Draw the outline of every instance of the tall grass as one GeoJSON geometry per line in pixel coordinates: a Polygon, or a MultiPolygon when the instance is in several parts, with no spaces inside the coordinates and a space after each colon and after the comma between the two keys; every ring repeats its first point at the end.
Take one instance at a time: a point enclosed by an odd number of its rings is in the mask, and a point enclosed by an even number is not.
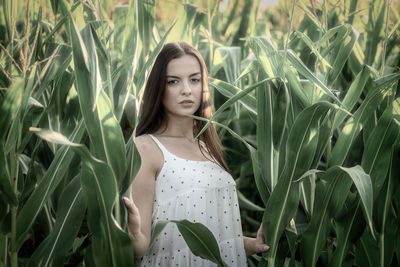
{"type": "MultiPolygon", "coordinates": [[[[281,3],[273,10],[288,20],[281,24],[283,31],[273,31],[269,23],[276,23],[276,16],[260,9],[259,1],[232,1],[223,13],[218,1],[178,5],[179,14],[175,21],[159,19],[158,7],[168,5],[149,1],[131,1],[126,5],[116,5],[111,1],[23,1],[2,0],[0,22],[1,35],[0,58],[0,266],[60,266],[65,265],[128,266],[137,265],[126,229],[126,215],[120,198],[126,194],[142,162],[133,141],[141,95],[147,75],[155,58],[166,41],[186,40],[199,48],[209,67],[212,99],[217,109],[209,122],[217,125],[238,190],[244,233],[253,236],[262,222],[266,240],[271,248],[269,252],[249,257],[249,265],[270,266],[390,266],[400,263],[399,214],[399,184],[400,102],[398,88],[400,57],[398,11],[382,0],[369,3],[326,1],[320,2],[292,1],[288,7],[281,3]]],[[[206,227],[186,221],[175,221],[194,253],[224,266],[215,239],[206,227]]],[[[167,222],[160,222],[152,235],[153,240],[167,222]]]]}

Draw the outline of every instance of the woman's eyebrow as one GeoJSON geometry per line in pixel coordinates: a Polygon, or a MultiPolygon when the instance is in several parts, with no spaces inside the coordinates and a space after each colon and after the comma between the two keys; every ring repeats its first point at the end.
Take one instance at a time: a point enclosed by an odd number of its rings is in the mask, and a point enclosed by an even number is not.
{"type": "Polygon", "coordinates": [[[173,78],[180,79],[180,77],[171,75],[166,75],[167,78],[173,78]]]}
{"type": "Polygon", "coordinates": [[[197,73],[194,73],[188,76],[190,77],[198,75],[202,75],[201,74],[200,72],[195,72],[197,73]]]}
{"type": "MultiPolygon", "coordinates": [[[[180,79],[180,77],[179,76],[171,75],[166,75],[167,78],[171,78],[180,79]]],[[[195,72],[197,73],[190,74],[189,77],[200,75],[202,74],[199,72],[195,72]]]]}

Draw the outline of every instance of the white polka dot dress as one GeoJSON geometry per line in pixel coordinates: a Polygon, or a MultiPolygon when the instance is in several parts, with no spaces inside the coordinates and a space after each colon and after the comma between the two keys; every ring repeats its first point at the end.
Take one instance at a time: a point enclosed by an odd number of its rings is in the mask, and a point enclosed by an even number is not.
{"type": "MultiPolygon", "coordinates": [[[[196,161],[180,158],[169,152],[159,141],[156,137],[150,135],[164,154],[164,164],[156,180],[155,193],[152,215],[152,231],[158,220],[179,220],[186,219],[192,222],[199,222],[208,227],[218,242],[222,258],[228,266],[247,266],[246,256],[244,248],[239,208],[235,182],[231,175],[214,162],[208,161],[196,161]]],[[[148,250],[142,259],[141,267],[156,266],[181,266],[185,267],[218,266],[213,262],[201,258],[192,254],[179,231],[174,223],[169,223],[158,236],[152,246],[148,250]]]]}

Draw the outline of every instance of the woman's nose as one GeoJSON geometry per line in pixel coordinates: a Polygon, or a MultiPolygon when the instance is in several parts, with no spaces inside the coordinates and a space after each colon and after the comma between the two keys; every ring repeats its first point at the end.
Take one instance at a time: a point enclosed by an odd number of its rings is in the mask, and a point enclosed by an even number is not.
{"type": "Polygon", "coordinates": [[[182,93],[186,95],[191,94],[192,91],[190,85],[188,81],[183,81],[183,84],[182,93]]]}

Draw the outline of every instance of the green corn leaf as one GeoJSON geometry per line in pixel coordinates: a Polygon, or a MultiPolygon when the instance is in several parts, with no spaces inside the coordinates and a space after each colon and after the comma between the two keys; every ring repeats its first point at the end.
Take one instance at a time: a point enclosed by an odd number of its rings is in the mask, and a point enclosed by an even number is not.
{"type": "MultiPolygon", "coordinates": [[[[358,74],[348,90],[343,101],[343,106],[341,107],[345,109],[350,112],[351,112],[354,106],[357,102],[360,97],[360,96],[363,91],[367,81],[370,76],[372,72],[370,68],[368,66],[364,66],[360,73],[358,74]]],[[[346,116],[346,112],[339,110],[336,114],[333,124],[333,129],[335,129],[342,123],[346,116]]]]}
{"type": "Polygon", "coordinates": [[[395,179],[397,178],[399,171],[399,158],[392,154],[392,156],[389,173],[388,174],[388,179],[385,185],[385,190],[382,190],[380,196],[379,201],[375,201],[376,205],[375,204],[375,209],[377,212],[377,221],[376,225],[378,229],[377,230],[379,234],[378,241],[380,250],[379,251],[380,255],[379,257],[381,266],[388,266],[392,261],[392,257],[395,255],[391,252],[395,250],[395,242],[397,234],[398,226],[396,228],[396,219],[394,214],[391,210],[395,192],[395,179]]]}
{"type": "Polygon", "coordinates": [[[2,100],[0,107],[0,124],[2,128],[0,132],[0,190],[11,204],[15,206],[18,202],[17,197],[12,187],[11,181],[8,173],[6,164],[7,164],[5,151],[4,148],[4,143],[6,135],[11,123],[14,119],[17,113],[17,111],[23,99],[24,90],[24,80],[21,78],[15,80],[13,84],[7,89],[7,92],[2,100]]]}
{"type": "Polygon", "coordinates": [[[197,10],[197,6],[190,4],[184,4],[182,9],[181,7],[177,13],[177,23],[167,40],[170,41],[184,41],[188,43],[192,43],[193,28],[196,16],[198,11],[197,10]]]}
{"type": "MultiPolygon", "coordinates": [[[[85,80],[86,79],[90,86],[86,88],[89,98],[87,99],[85,104],[90,106],[87,108],[95,109],[98,96],[102,90],[99,59],[97,53],[95,42],[95,36],[94,38],[95,31],[92,31],[90,24],[85,27],[79,35],[78,28],[73,20],[70,24],[74,26],[74,29],[71,25],[71,31],[73,50],[74,63],[75,67],[76,71],[80,71],[79,66],[80,65],[75,63],[77,61],[84,61],[84,57],[80,57],[79,58],[80,54],[84,54],[84,51],[87,51],[87,57],[88,71],[85,76],[85,80]],[[82,39],[82,43],[78,42],[80,36],[82,39]],[[81,49],[81,53],[77,52],[81,49]]],[[[78,84],[78,96],[79,94],[80,84],[81,84],[79,75],[76,75],[76,80],[78,84]]],[[[82,68],[82,72],[86,69],[82,68]]]]}
{"type": "Polygon", "coordinates": [[[204,224],[191,222],[185,219],[186,220],[173,220],[169,221],[163,220],[157,222],[151,235],[151,239],[149,247],[150,248],[154,242],[156,238],[163,230],[169,222],[175,223],[178,229],[192,253],[204,259],[207,259],[215,263],[220,267],[227,266],[225,262],[221,259],[220,250],[218,244],[213,234],[204,224]]]}
{"type": "MultiPolygon", "coordinates": [[[[359,264],[366,264],[377,266],[386,266],[390,264],[393,253],[396,231],[393,215],[389,210],[391,209],[391,203],[393,195],[393,184],[395,173],[398,169],[393,163],[393,157],[390,161],[390,169],[388,179],[385,183],[385,190],[381,191],[380,195],[376,198],[382,201],[375,201],[374,212],[374,221],[378,234],[377,238],[374,238],[370,231],[366,230],[358,244],[362,244],[357,249],[356,259],[359,264]],[[359,260],[362,256],[362,261],[359,260]]],[[[360,201],[357,201],[356,206],[351,209],[349,214],[341,221],[337,224],[338,240],[338,247],[333,255],[330,266],[341,266],[348,252],[350,243],[358,240],[361,235],[360,230],[364,230],[363,226],[364,222],[359,220],[362,216],[360,205],[360,201]]]]}
{"type": "Polygon", "coordinates": [[[74,241],[82,222],[86,208],[83,197],[82,190],[80,183],[80,177],[76,176],[67,186],[60,197],[58,204],[56,220],[53,230],[39,246],[34,252],[30,258],[30,266],[63,266],[65,256],[72,247],[74,241]]]}
{"type": "Polygon", "coordinates": [[[305,90],[301,84],[295,68],[288,66],[284,68],[285,73],[285,77],[287,80],[287,86],[290,93],[298,99],[303,107],[307,107],[311,105],[312,101],[312,100],[308,98],[304,91],[305,90]]]}
{"type": "MultiPolygon", "coordinates": [[[[17,239],[17,244],[15,249],[19,248],[25,240],[30,229],[42,208],[64,176],[68,169],[74,155],[69,147],[60,147],[57,151],[51,164],[33,192],[29,197],[25,204],[21,209],[17,217],[17,229],[16,233],[17,239]]],[[[69,139],[76,143],[80,142],[83,136],[84,132],[83,120],[81,120],[70,136],[69,139]]]]}
{"type": "Polygon", "coordinates": [[[104,91],[95,87],[99,86],[100,81],[96,80],[99,78],[99,72],[97,64],[97,57],[95,51],[94,42],[92,36],[92,31],[84,31],[86,43],[83,40],[73,21],[71,21],[71,31],[75,71],[77,88],[81,110],[89,136],[93,145],[94,155],[102,160],[106,161],[110,166],[119,186],[121,185],[124,175],[126,166],[124,141],[122,132],[118,122],[113,113],[113,108],[109,99],[104,91]],[[89,56],[83,57],[89,49],[85,46],[88,44],[91,52],[89,56]],[[90,66],[88,69],[84,66],[90,66]],[[90,79],[87,77],[93,77],[90,79]]]}
{"type": "Polygon", "coordinates": [[[266,180],[261,172],[261,166],[259,162],[258,153],[258,151],[253,148],[251,149],[250,150],[250,154],[252,162],[253,172],[256,185],[257,189],[262,200],[264,204],[265,205],[268,201],[269,196],[271,191],[268,184],[266,180]]]}
{"type": "Polygon", "coordinates": [[[250,40],[250,46],[257,58],[258,62],[261,66],[268,78],[269,77],[282,77],[282,63],[277,51],[272,42],[271,39],[263,37],[252,37],[250,40]]]}
{"type": "MultiPolygon", "coordinates": [[[[393,142],[399,134],[399,128],[392,118],[392,114],[398,117],[400,113],[399,104],[400,99],[396,99],[385,111],[368,139],[362,161],[362,165],[365,170],[371,177],[373,189],[373,193],[368,198],[373,196],[371,201],[378,204],[385,203],[389,206],[390,199],[388,199],[389,194],[386,194],[385,201],[376,201],[383,185],[387,176],[387,172],[391,165],[391,158],[393,147],[393,142]]],[[[362,202],[358,199],[357,207],[353,209],[348,218],[338,222],[338,233],[340,245],[333,255],[332,266],[341,266],[349,249],[349,243],[352,239],[346,237],[352,234],[354,228],[360,228],[356,214],[361,213],[362,202]]],[[[362,242],[372,242],[374,238],[371,219],[367,216],[366,220],[370,228],[368,232],[369,237],[364,237],[362,242]]],[[[387,210],[381,215],[386,218],[388,206],[384,207],[377,207],[373,208],[379,213],[383,210],[387,210]]],[[[385,247],[385,236],[379,235],[379,240],[384,240],[376,247],[385,247]]],[[[389,256],[379,250],[382,257],[387,258],[389,256]]],[[[366,249],[370,252],[371,245],[366,249]]],[[[390,233],[387,240],[390,240],[390,233]]],[[[365,212],[363,214],[369,214],[365,212]]]]}
{"type": "Polygon", "coordinates": [[[371,88],[375,88],[376,86],[376,89],[387,88],[393,86],[400,78],[400,73],[392,73],[377,79],[373,81],[373,87],[371,88]]]}
{"type": "Polygon", "coordinates": [[[155,2],[154,0],[150,1],[139,0],[136,4],[137,4],[137,18],[138,22],[137,22],[139,33],[140,39],[141,39],[144,52],[145,56],[147,54],[146,50],[150,48],[151,41],[151,37],[153,30],[154,25],[155,9],[155,2]]]}
{"type": "Polygon", "coordinates": [[[241,209],[251,210],[252,211],[258,211],[262,212],[266,210],[265,209],[252,202],[248,199],[238,190],[237,190],[239,205],[241,209]]]}
{"type": "Polygon", "coordinates": [[[393,26],[392,30],[390,32],[387,36],[388,39],[392,37],[392,36],[398,29],[400,25],[400,21],[398,21],[395,26],[393,26]]]}
{"type": "Polygon", "coordinates": [[[135,72],[136,68],[136,63],[138,55],[138,28],[137,21],[136,4],[136,0],[130,0],[128,10],[125,18],[121,40],[120,44],[115,42],[114,43],[119,49],[121,53],[120,56],[122,61],[122,65],[132,69],[132,72],[135,72]],[[121,47],[118,46],[121,44],[121,47]]]}
{"type": "MultiPolygon", "coordinates": [[[[217,89],[220,93],[229,98],[235,95],[236,95],[242,91],[244,91],[237,87],[226,82],[217,79],[211,78],[209,78],[210,82],[210,85],[217,89]]],[[[257,115],[256,110],[256,99],[252,96],[247,94],[242,97],[240,97],[239,102],[245,106],[249,111],[257,115]]],[[[250,88],[255,89],[255,85],[250,88]]]]}
{"type": "MultiPolygon", "coordinates": [[[[241,102],[244,106],[249,105],[244,103],[248,103],[252,105],[253,105],[252,102],[254,97],[247,95],[250,93],[261,85],[267,82],[276,79],[274,78],[266,78],[261,81],[254,84],[250,86],[243,90],[222,81],[216,79],[212,79],[212,85],[216,84],[225,86],[225,88],[229,89],[230,92],[227,92],[226,96],[231,98],[218,108],[218,109],[213,115],[213,117],[215,117],[221,113],[234,103],[237,101],[241,102]],[[246,98],[243,101],[242,98],[246,98]],[[235,95],[233,92],[236,91],[235,95]]],[[[221,86],[217,88],[221,89],[221,86]]]]}
{"type": "MultiPolygon", "coordinates": [[[[316,55],[318,59],[322,64],[325,68],[332,68],[332,67],[326,59],[319,53],[318,48],[315,47],[311,39],[305,34],[299,31],[295,31],[295,34],[308,46],[312,53],[316,55]]],[[[320,41],[321,43],[321,40],[320,41]]]]}
{"type": "Polygon", "coordinates": [[[341,105],[341,101],[330,91],[326,85],[317,78],[291,50],[287,50],[287,58],[300,74],[301,74],[311,82],[319,88],[326,94],[332,98],[338,105],[341,105]]]}
{"type": "Polygon", "coordinates": [[[81,3],[82,2],[75,2],[72,6],[70,10],[68,11],[65,5],[64,1],[57,1],[57,5],[60,5],[60,10],[63,16],[61,19],[60,18],[55,26],[47,36],[46,34],[46,38],[43,42],[43,43],[47,43],[51,41],[50,40],[54,39],[54,36],[61,27],[65,24],[69,25],[68,24],[70,15],[72,15],[72,14],[81,3]]]}
{"type": "MultiPolygon", "coordinates": [[[[341,36],[340,31],[345,31],[346,29],[347,28],[343,25],[339,25],[334,27],[333,27],[323,34],[321,38],[317,44],[318,45],[317,48],[319,48],[322,46],[327,44],[334,36],[339,36],[340,34],[341,36]]],[[[331,46],[330,50],[332,48],[331,46]]]]}
{"type": "MultiPolygon", "coordinates": [[[[233,84],[236,79],[240,76],[240,72],[241,48],[239,47],[221,47],[216,50],[221,54],[222,62],[227,80],[227,82],[233,84]]],[[[234,84],[239,87],[241,87],[241,86],[240,82],[239,84],[234,84]]]]}
{"type": "Polygon", "coordinates": [[[32,95],[35,99],[40,99],[40,97],[46,90],[51,82],[57,79],[63,73],[64,73],[70,64],[71,60],[72,60],[71,47],[66,45],[50,43],[46,46],[45,57],[49,60],[42,64],[44,68],[38,68],[43,75],[41,79],[37,89],[36,88],[32,95]]]}
{"type": "Polygon", "coordinates": [[[133,262],[133,256],[131,242],[127,233],[123,232],[112,214],[112,209],[115,204],[117,193],[117,189],[111,169],[103,162],[97,160],[93,157],[89,158],[90,154],[86,148],[85,154],[81,153],[81,157],[87,157],[83,160],[85,165],[81,169],[81,177],[85,177],[81,181],[86,202],[88,206],[88,213],[87,217],[89,229],[90,230],[93,250],[93,256],[96,266],[132,266],[133,262]],[[102,253],[96,253],[96,251],[102,251],[102,253]]]}
{"type": "Polygon", "coordinates": [[[290,104],[290,98],[288,90],[285,83],[281,82],[277,82],[278,86],[276,96],[273,107],[273,127],[272,125],[274,149],[279,150],[287,125],[287,116],[290,104]]]}
{"type": "MultiPolygon", "coordinates": [[[[122,51],[122,47],[124,35],[125,27],[128,27],[126,22],[127,22],[128,17],[129,7],[128,5],[116,5],[115,7],[113,17],[114,15],[113,23],[114,21],[113,48],[113,49],[119,53],[119,55],[122,51]]],[[[134,18],[129,18],[132,19],[134,18]]]]}
{"type": "Polygon", "coordinates": [[[311,8],[307,8],[304,3],[300,1],[299,3],[298,1],[298,6],[305,12],[306,16],[310,19],[320,32],[324,33],[325,31],[324,27],[321,24],[318,18],[318,17],[315,16],[313,12],[311,12],[311,8]]]}
{"type": "Polygon", "coordinates": [[[350,206],[351,208],[345,215],[335,221],[335,229],[337,237],[337,245],[335,250],[329,263],[329,267],[339,267],[345,265],[346,259],[346,255],[349,249],[349,245],[353,242],[360,238],[361,235],[364,230],[365,221],[364,223],[363,218],[362,210],[360,207],[360,202],[356,200],[356,203],[350,206]]]}
{"type": "MultiPolygon", "coordinates": [[[[274,98],[273,100],[272,85],[270,83],[266,83],[257,88],[257,128],[256,132],[257,148],[257,161],[260,167],[260,177],[263,181],[263,183],[259,183],[259,189],[260,195],[263,195],[262,199],[266,201],[266,192],[271,192],[275,186],[277,181],[277,171],[274,167],[274,162],[275,150],[274,146],[273,137],[274,132],[273,123],[274,122],[273,117],[274,113],[273,108],[274,98]],[[261,187],[264,183],[268,186],[265,188],[261,187]]],[[[267,201],[263,203],[266,205],[267,201]]]]}
{"type": "Polygon", "coordinates": [[[156,238],[162,231],[169,222],[169,221],[164,220],[160,220],[159,222],[158,220],[151,234],[150,244],[149,245],[149,249],[151,248],[156,238]]]}
{"type": "Polygon", "coordinates": [[[303,110],[298,116],[290,131],[286,145],[286,156],[284,169],[278,180],[277,184],[268,201],[263,218],[263,227],[267,242],[271,247],[267,254],[268,261],[270,266],[274,266],[276,260],[276,256],[279,240],[286,226],[293,217],[298,205],[299,199],[299,183],[292,183],[308,170],[313,160],[318,141],[318,130],[321,118],[325,116],[329,109],[333,107],[330,103],[325,102],[321,102],[303,110]]]}
{"type": "Polygon", "coordinates": [[[17,78],[13,83],[7,90],[6,94],[2,100],[0,107],[0,124],[2,127],[2,131],[0,131],[0,142],[4,142],[7,135],[7,131],[15,117],[18,109],[22,102],[24,97],[24,80],[21,78],[17,78]]]}
{"type": "MultiPolygon", "coordinates": [[[[113,114],[112,109],[111,103],[103,89],[99,95],[96,109],[99,123],[99,127],[101,131],[102,145],[103,143],[107,161],[109,163],[117,180],[118,185],[120,186],[122,181],[121,181],[126,169],[125,151],[125,147],[124,142],[122,131],[117,120],[113,114]]],[[[88,127],[89,123],[86,123],[87,127],[88,127]]],[[[93,127],[93,131],[97,128],[93,127]]]]}
{"type": "Polygon", "coordinates": [[[233,137],[245,145],[245,146],[250,152],[253,151],[254,151],[254,147],[252,146],[238,134],[234,131],[225,125],[217,122],[215,121],[209,120],[202,117],[200,117],[193,115],[187,115],[187,116],[195,119],[204,121],[212,123],[228,131],[232,136],[233,137]]]}
{"type": "Polygon", "coordinates": [[[307,171],[297,179],[292,182],[299,182],[304,181],[302,180],[314,174],[323,172],[323,171],[315,169],[312,169],[307,171]]]}
{"type": "Polygon", "coordinates": [[[373,185],[374,199],[378,196],[383,184],[385,183],[391,155],[390,151],[391,151],[394,145],[393,140],[396,140],[399,134],[399,126],[394,119],[400,120],[400,98],[397,98],[384,112],[379,120],[377,125],[372,132],[369,137],[366,144],[361,163],[366,172],[371,175],[373,185]]]}
{"type": "Polygon", "coordinates": [[[300,251],[305,264],[308,266],[315,266],[321,250],[326,240],[330,227],[330,220],[334,215],[335,212],[342,207],[346,198],[343,196],[343,192],[348,192],[351,186],[351,180],[345,178],[345,173],[336,168],[331,168],[322,176],[325,178],[316,184],[316,188],[315,199],[320,200],[315,202],[314,201],[313,215],[310,223],[307,229],[302,235],[300,251]]]}
{"type": "Polygon", "coordinates": [[[104,34],[103,29],[107,27],[107,24],[99,22],[91,22],[86,26],[82,32],[84,37],[86,31],[90,31],[94,44],[95,49],[96,47],[96,54],[98,63],[97,67],[98,69],[97,71],[100,75],[101,79],[104,83],[103,87],[111,101],[114,106],[114,97],[112,89],[111,64],[111,57],[103,42],[106,42],[106,40],[101,40],[96,31],[96,30],[104,34]]]}
{"type": "Polygon", "coordinates": [[[378,46],[381,41],[381,35],[384,28],[385,19],[386,15],[386,1],[382,0],[376,0],[378,1],[373,1],[369,7],[368,24],[367,30],[366,53],[366,64],[370,65],[372,66],[375,60],[377,53],[378,46]]]}
{"type": "Polygon", "coordinates": [[[126,173],[122,183],[121,189],[120,191],[122,195],[126,195],[129,190],[129,187],[133,181],[140,168],[141,164],[141,158],[136,146],[133,140],[134,140],[134,135],[132,135],[129,139],[126,145],[126,156],[127,162],[128,164],[126,173]]]}
{"type": "Polygon", "coordinates": [[[244,90],[239,89],[235,86],[220,80],[209,78],[211,81],[211,85],[218,89],[221,93],[231,98],[219,107],[217,111],[215,111],[211,118],[207,122],[205,125],[197,135],[196,138],[205,131],[214,118],[220,114],[226,109],[233,104],[238,101],[241,103],[251,111],[254,109],[252,108],[249,109],[248,105],[253,105],[253,101],[254,97],[247,95],[259,86],[268,81],[275,78],[268,78],[261,81],[252,85],[244,90]]]}
{"type": "Polygon", "coordinates": [[[352,72],[354,76],[358,74],[361,70],[364,64],[364,60],[365,56],[363,51],[359,43],[360,42],[356,42],[354,46],[353,50],[349,57],[348,62],[349,67],[352,72]]]}
{"type": "Polygon", "coordinates": [[[346,34],[346,36],[343,41],[338,44],[339,47],[336,49],[338,50],[337,54],[333,54],[334,61],[331,69],[330,69],[326,78],[327,82],[327,85],[330,86],[335,82],[342,70],[348,58],[352,52],[355,44],[358,38],[358,33],[351,25],[347,25],[347,30],[348,34],[346,34]]]}
{"type": "Polygon", "coordinates": [[[338,27],[338,31],[336,32],[335,36],[330,44],[327,48],[322,51],[322,55],[327,56],[325,55],[330,54],[330,61],[334,62],[335,60],[335,56],[339,54],[342,43],[346,41],[345,40],[349,33],[348,27],[345,26],[347,25],[339,25],[341,26],[336,26],[338,27]]]}
{"type": "Polygon", "coordinates": [[[233,84],[237,84],[239,80],[240,80],[247,75],[257,70],[258,66],[259,66],[258,61],[252,60],[244,69],[236,79],[233,83],[233,84]]]}
{"type": "MultiPolygon", "coordinates": [[[[317,178],[316,173],[321,172],[315,168],[320,166],[321,159],[327,148],[330,144],[332,135],[332,122],[335,112],[331,111],[325,118],[321,123],[319,130],[318,142],[313,162],[311,165],[311,169],[301,176],[306,177],[311,174],[312,176],[308,179],[301,183],[300,188],[301,200],[306,210],[310,215],[313,214],[315,198],[316,178],[317,178]]],[[[297,179],[301,181],[301,178],[297,179]]]]}
{"type": "Polygon", "coordinates": [[[360,239],[357,245],[356,256],[356,262],[361,265],[359,266],[380,266],[379,261],[379,252],[380,250],[372,236],[373,235],[370,235],[368,231],[365,231],[361,238],[360,239]]]}
{"type": "Polygon", "coordinates": [[[136,83],[136,89],[137,87],[136,95],[138,95],[143,88],[144,87],[144,83],[147,77],[146,73],[147,73],[150,67],[154,62],[157,56],[161,50],[165,43],[171,31],[174,27],[176,23],[175,21],[166,32],[163,37],[152,52],[150,53],[149,57],[144,66],[141,70],[136,83]]]}
{"type": "Polygon", "coordinates": [[[316,202],[310,224],[303,236],[301,242],[301,251],[304,261],[307,266],[315,266],[330,229],[330,220],[341,211],[353,181],[355,183],[359,193],[364,200],[364,205],[369,217],[372,216],[372,188],[370,178],[359,165],[351,168],[347,168],[335,166],[328,169],[322,180],[317,184],[316,193],[316,199],[321,200],[316,202]]]}
{"type": "Polygon", "coordinates": [[[12,7],[11,0],[5,0],[3,4],[3,14],[6,28],[8,37],[8,40],[12,40],[12,36],[13,30],[12,20],[15,16],[15,8],[13,11],[12,7]]]}
{"type": "Polygon", "coordinates": [[[18,106],[18,110],[12,123],[8,135],[8,137],[5,144],[5,153],[8,154],[14,146],[16,146],[18,142],[19,133],[20,131],[20,127],[22,127],[21,123],[26,112],[26,108],[33,89],[35,79],[36,71],[36,66],[35,66],[30,73],[29,77],[26,82],[24,88],[24,92],[23,97],[21,102],[18,106]]]}
{"type": "Polygon", "coordinates": [[[360,197],[362,206],[366,215],[366,219],[370,228],[373,232],[372,225],[372,218],[373,196],[373,191],[371,179],[370,175],[366,173],[361,166],[356,166],[351,168],[339,167],[342,170],[347,173],[352,180],[357,189],[358,193],[360,197]]]}
{"type": "Polygon", "coordinates": [[[92,234],[92,244],[96,266],[131,266],[133,263],[133,256],[131,242],[128,234],[122,231],[112,214],[113,207],[115,203],[117,195],[117,185],[113,177],[112,169],[104,162],[94,157],[84,145],[71,142],[65,136],[53,131],[37,129],[32,129],[39,137],[45,140],[70,147],[80,156],[83,162],[81,173],[81,182],[83,193],[88,209],[87,219],[89,228],[92,234]],[[96,251],[102,251],[103,253],[96,253],[96,251]]]}
{"type": "Polygon", "coordinates": [[[352,118],[350,118],[342,130],[332,152],[332,157],[329,163],[329,166],[340,165],[344,162],[350,149],[351,145],[361,130],[362,130],[363,126],[381,102],[387,95],[391,94],[391,90],[385,86],[378,86],[378,88],[374,88],[370,90],[365,99],[352,118]]]}
{"type": "MultiPolygon", "coordinates": [[[[226,78],[227,78],[227,82],[231,84],[238,78],[240,74],[241,64],[241,47],[221,47],[217,49],[216,54],[219,52],[221,56],[219,57],[222,59],[222,63],[226,78]]],[[[240,110],[240,105],[236,102],[233,107],[235,112],[237,116],[239,116],[240,110]]],[[[233,84],[240,88],[242,87],[242,82],[239,80],[237,84],[233,84]]]]}
{"type": "Polygon", "coordinates": [[[193,254],[202,258],[207,259],[213,262],[218,264],[219,267],[224,266],[228,266],[222,259],[220,253],[219,247],[217,242],[211,231],[207,227],[200,223],[193,223],[187,220],[182,220],[180,221],[174,220],[171,222],[175,222],[182,236],[189,247],[193,254]]]}
{"type": "MultiPolygon", "coordinates": [[[[330,147],[331,145],[331,140],[333,133],[333,131],[332,122],[337,110],[333,111],[335,112],[330,112],[323,122],[320,128],[319,133],[319,138],[316,153],[314,159],[314,160],[311,166],[314,168],[320,167],[319,166],[321,162],[321,159],[325,153],[329,145],[330,147]]],[[[336,104],[335,107],[337,107],[336,104]]]]}

